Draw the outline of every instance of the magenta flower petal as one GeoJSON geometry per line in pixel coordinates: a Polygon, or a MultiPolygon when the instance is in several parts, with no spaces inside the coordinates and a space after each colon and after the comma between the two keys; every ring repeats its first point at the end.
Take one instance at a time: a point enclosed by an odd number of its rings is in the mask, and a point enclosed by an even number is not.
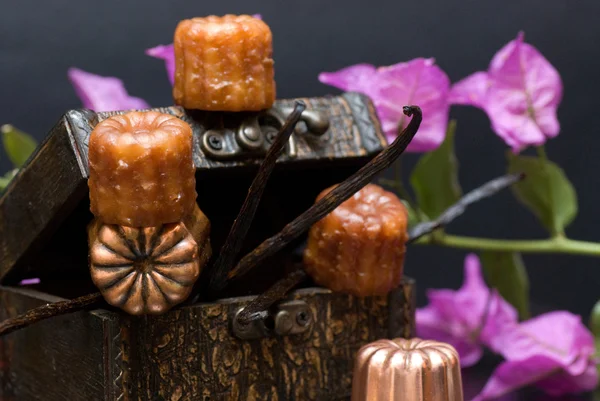
{"type": "Polygon", "coordinates": [[[494,373],[480,395],[479,400],[490,399],[524,386],[535,385],[553,396],[592,390],[598,385],[598,376],[594,355],[595,349],[593,336],[581,322],[581,318],[568,312],[559,311],[545,314],[512,327],[506,325],[502,332],[495,336],[490,346],[495,351],[503,355],[507,360],[494,373]]]}
{"type": "Polygon", "coordinates": [[[436,65],[433,59],[418,58],[411,61],[379,69],[379,96],[375,103],[378,108],[384,131],[390,141],[396,137],[399,121],[403,128],[408,124],[408,119],[404,117],[401,106],[415,104],[421,107],[424,117],[418,133],[408,147],[407,151],[418,152],[425,152],[437,148],[444,140],[448,123],[449,107],[448,99],[450,88],[450,81],[446,74],[436,65]]]}
{"type": "Polygon", "coordinates": [[[150,107],[143,99],[129,96],[121,80],[114,77],[105,77],[97,75],[75,68],[68,69],[68,76],[78,96],[82,102],[84,107],[98,112],[137,109],[146,109],[150,107]]]}
{"type": "Polygon", "coordinates": [[[25,286],[27,285],[31,285],[38,284],[41,282],[39,278],[31,278],[27,279],[24,279],[19,282],[19,285],[25,286]]]}
{"type": "Polygon", "coordinates": [[[420,338],[429,339],[435,339],[447,343],[452,344],[459,354],[461,367],[469,367],[474,365],[482,358],[483,350],[479,342],[470,338],[462,326],[455,324],[440,324],[444,319],[436,308],[431,306],[427,306],[416,311],[417,330],[417,334],[420,338]]]}
{"type": "Polygon", "coordinates": [[[535,385],[550,395],[557,396],[568,394],[575,394],[594,390],[598,384],[597,368],[589,364],[584,372],[578,375],[565,375],[560,365],[555,360],[541,356],[533,356],[524,360],[503,362],[494,372],[479,395],[471,401],[480,401],[493,399],[530,385],[535,385]]]}
{"type": "Polygon", "coordinates": [[[150,56],[156,58],[164,60],[167,73],[169,81],[172,85],[174,84],[175,64],[174,50],[173,43],[169,45],[160,45],[146,50],[145,54],[150,56]]]}
{"type": "Polygon", "coordinates": [[[477,72],[456,83],[452,86],[449,97],[450,104],[468,105],[483,108],[485,104],[485,100],[489,86],[488,72],[477,72]]]}
{"type": "Polygon", "coordinates": [[[487,74],[477,73],[457,83],[452,89],[451,102],[455,104],[466,104],[481,108],[487,113],[491,121],[493,130],[516,152],[530,145],[541,145],[549,138],[559,135],[560,125],[557,118],[557,109],[562,99],[562,82],[558,72],[539,51],[529,44],[524,43],[524,33],[519,33],[518,37],[502,48],[491,61],[487,74]]]}
{"type": "Polygon", "coordinates": [[[367,94],[371,97],[377,96],[377,89],[375,83],[377,79],[377,70],[375,66],[368,64],[359,64],[344,68],[336,72],[324,72],[318,75],[319,81],[325,84],[336,87],[344,91],[348,91],[359,92],[367,94]]]}
{"type": "MultiPolygon", "coordinates": [[[[174,48],[172,43],[168,45],[159,45],[153,48],[147,49],[145,52],[146,55],[159,59],[164,60],[168,78],[172,86],[174,83],[175,67],[175,63],[174,48]]],[[[252,16],[255,18],[262,19],[262,14],[253,14],[252,16]]]]}
{"type": "Polygon", "coordinates": [[[549,377],[559,367],[551,360],[540,356],[521,361],[505,361],[498,366],[484,387],[480,394],[475,397],[472,401],[480,401],[494,399],[529,385],[538,381],[540,377],[549,377]]]}
{"type": "Polygon", "coordinates": [[[417,335],[422,338],[433,339],[449,343],[455,347],[459,353],[462,367],[472,366],[479,360],[482,354],[482,345],[492,343],[496,335],[517,324],[517,311],[499,296],[496,291],[491,291],[484,283],[479,260],[475,254],[469,254],[465,260],[464,282],[459,290],[429,290],[427,293],[430,303],[427,307],[418,309],[416,317],[417,335]]]}
{"type": "Polygon", "coordinates": [[[371,98],[376,108],[384,130],[389,142],[393,141],[397,135],[399,125],[403,128],[409,123],[402,111],[403,106],[413,104],[419,105],[423,112],[424,117],[418,133],[408,147],[406,151],[415,152],[423,152],[432,150],[438,147],[444,140],[448,122],[450,82],[446,74],[435,64],[433,59],[418,58],[407,62],[399,63],[391,66],[378,68],[368,64],[360,64],[348,67],[336,72],[322,73],[318,76],[321,82],[338,88],[345,91],[353,91],[363,93],[371,98]]]}
{"type": "Polygon", "coordinates": [[[555,360],[571,374],[576,375],[581,374],[587,368],[589,360],[593,357],[595,350],[594,340],[593,336],[582,323],[580,317],[564,311],[557,311],[544,314],[524,322],[509,329],[501,335],[496,337],[490,345],[495,351],[501,354],[508,360],[518,360],[541,355],[555,360]]]}

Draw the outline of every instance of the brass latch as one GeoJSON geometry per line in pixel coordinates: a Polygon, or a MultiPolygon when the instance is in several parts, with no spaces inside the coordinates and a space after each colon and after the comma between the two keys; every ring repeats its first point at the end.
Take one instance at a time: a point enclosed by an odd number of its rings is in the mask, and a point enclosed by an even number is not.
{"type": "Polygon", "coordinates": [[[314,318],[310,309],[306,302],[299,300],[295,300],[277,304],[275,312],[271,313],[265,311],[263,315],[258,317],[247,324],[243,324],[237,319],[244,307],[239,308],[234,315],[231,326],[234,335],[240,339],[247,340],[256,339],[275,335],[282,336],[302,334],[310,330],[314,323],[314,318]]]}
{"type": "MultiPolygon", "coordinates": [[[[265,156],[279,130],[285,122],[287,116],[292,112],[293,108],[282,107],[273,108],[261,113],[248,116],[235,128],[217,128],[209,129],[200,136],[200,146],[205,155],[210,158],[220,160],[239,160],[247,158],[265,156]]],[[[294,135],[315,136],[323,136],[329,128],[329,120],[323,113],[313,110],[305,110],[294,130],[294,135]]],[[[297,153],[296,139],[292,134],[283,153],[292,159],[297,153]]]]}

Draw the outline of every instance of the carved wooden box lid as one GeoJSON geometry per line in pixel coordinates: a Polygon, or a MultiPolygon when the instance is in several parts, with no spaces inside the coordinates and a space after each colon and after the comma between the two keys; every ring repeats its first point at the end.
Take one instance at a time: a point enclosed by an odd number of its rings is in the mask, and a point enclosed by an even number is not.
{"type": "MultiPolygon", "coordinates": [[[[89,280],[86,228],[91,219],[87,182],[88,174],[87,144],[90,133],[97,123],[119,112],[97,113],[87,110],[71,110],[61,118],[0,199],[0,282],[11,285],[24,278],[39,277],[47,280],[89,280]]],[[[328,186],[342,181],[385,147],[386,142],[371,102],[364,96],[353,92],[336,97],[302,99],[307,106],[277,165],[247,238],[248,250],[276,232],[312,204],[319,192],[328,186]]],[[[261,113],[235,113],[188,111],[180,107],[158,108],[154,110],[174,115],[189,123],[193,131],[193,157],[196,168],[198,203],[212,222],[212,239],[215,249],[219,249],[239,209],[258,166],[278,129],[292,109],[294,100],[278,100],[272,109],[261,113]]]]}

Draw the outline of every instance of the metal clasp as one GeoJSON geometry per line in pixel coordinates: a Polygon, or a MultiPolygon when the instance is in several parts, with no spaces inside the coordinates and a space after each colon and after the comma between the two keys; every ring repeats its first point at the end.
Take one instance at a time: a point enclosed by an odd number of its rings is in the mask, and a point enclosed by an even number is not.
{"type": "Polygon", "coordinates": [[[271,313],[265,311],[264,316],[258,317],[245,325],[240,322],[238,317],[244,307],[239,308],[234,315],[231,326],[234,335],[240,339],[246,340],[257,339],[276,335],[279,336],[296,335],[304,333],[311,329],[314,324],[314,317],[307,303],[300,300],[294,300],[278,304],[275,311],[271,313]]]}
{"type": "MultiPolygon", "coordinates": [[[[294,110],[288,107],[275,108],[275,107],[260,113],[248,115],[239,123],[232,127],[226,128],[210,128],[201,134],[200,145],[205,155],[210,158],[218,160],[239,160],[254,157],[264,157],[273,142],[276,135],[285,122],[287,116],[294,110]]],[[[329,120],[324,113],[314,110],[305,110],[294,130],[294,135],[309,137],[318,137],[324,135],[329,130],[329,120]]],[[[290,159],[297,156],[297,140],[293,134],[289,139],[284,152],[290,159]]]]}

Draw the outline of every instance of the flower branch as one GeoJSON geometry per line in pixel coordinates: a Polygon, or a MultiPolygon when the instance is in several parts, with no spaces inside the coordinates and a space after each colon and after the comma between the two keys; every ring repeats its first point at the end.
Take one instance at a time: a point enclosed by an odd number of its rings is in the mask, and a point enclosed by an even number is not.
{"type": "MultiPolygon", "coordinates": [[[[556,312],[529,319],[529,281],[521,253],[543,253],[600,256],[600,243],[568,239],[564,230],[576,217],[578,209],[577,194],[563,170],[550,160],[543,146],[546,141],[557,136],[560,130],[556,112],[562,99],[562,81],[558,72],[538,50],[524,41],[524,33],[520,34],[497,52],[486,71],[476,72],[453,85],[432,58],[420,58],[386,67],[359,64],[319,75],[321,82],[349,91],[361,92],[372,98],[387,137],[394,139],[397,129],[405,124],[398,112],[397,104],[420,104],[424,117],[421,130],[407,150],[423,153],[409,178],[414,198],[407,190],[397,173],[395,181],[380,181],[395,190],[405,201],[412,223],[409,233],[412,242],[421,245],[444,246],[478,252],[481,260],[474,253],[468,256],[465,265],[465,284],[458,290],[428,290],[429,305],[417,311],[417,335],[450,343],[458,350],[463,367],[473,365],[480,359],[483,345],[506,358],[494,373],[476,400],[492,399],[526,385],[536,385],[552,395],[589,391],[599,384],[595,361],[591,356],[594,351],[593,336],[581,322],[581,318],[568,312],[556,312]],[[448,120],[450,105],[465,105],[480,109],[488,115],[492,129],[511,149],[506,153],[507,177],[523,172],[525,180],[508,184],[517,200],[534,214],[550,235],[548,239],[494,239],[449,234],[442,229],[461,214],[469,204],[482,199],[482,187],[463,196],[458,177],[459,163],[454,151],[455,123],[448,120]],[[537,156],[520,154],[527,147],[536,147],[537,156]],[[565,334],[557,337],[554,329],[560,327],[565,334]],[[484,271],[489,288],[485,286],[481,269],[484,271]]],[[[596,337],[600,340],[600,301],[592,323],[596,337]]],[[[487,196],[495,194],[500,189],[492,187],[487,196]]]]}
{"type": "Polygon", "coordinates": [[[517,252],[522,253],[565,254],[591,256],[600,257],[600,243],[575,240],[562,237],[556,237],[547,239],[535,240],[514,240],[483,238],[475,237],[452,235],[444,233],[440,235],[423,237],[414,243],[424,245],[435,245],[461,249],[487,251],[517,252]]]}

